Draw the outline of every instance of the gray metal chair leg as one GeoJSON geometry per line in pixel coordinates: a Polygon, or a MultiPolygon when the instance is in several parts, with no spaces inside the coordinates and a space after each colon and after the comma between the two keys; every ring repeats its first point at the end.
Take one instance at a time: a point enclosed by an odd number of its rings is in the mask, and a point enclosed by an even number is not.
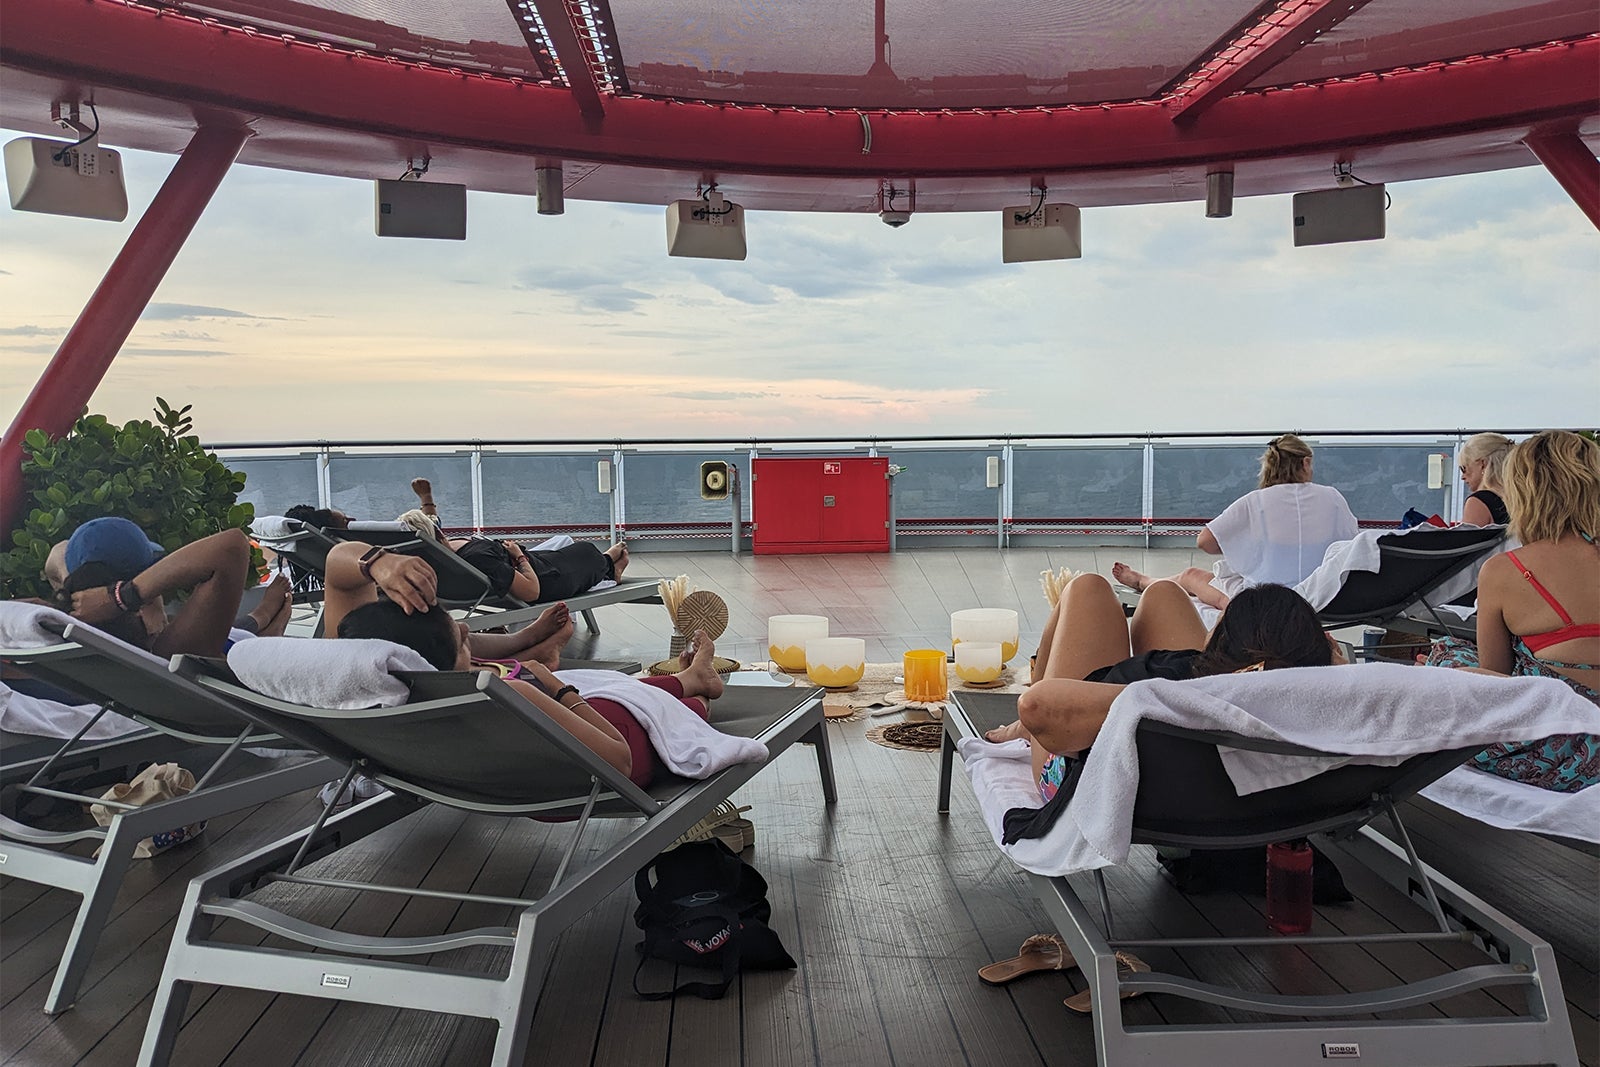
{"type": "Polygon", "coordinates": [[[181,968],[177,965],[192,937],[201,940],[208,937],[215,923],[213,919],[199,910],[200,886],[192,881],[187,890],[170,945],[166,962],[156,988],[147,1025],[137,1061],[138,1067],[166,1067],[170,1060],[178,1033],[184,1018],[192,984],[176,977],[181,968]]]}
{"type": "Polygon", "coordinates": [[[537,909],[529,909],[519,917],[517,941],[513,951],[508,980],[512,985],[505,1004],[496,1019],[498,1027],[491,1063],[492,1067],[521,1067],[525,1059],[532,1021],[552,955],[555,936],[548,921],[541,928],[537,909]]]}
{"type": "Polygon", "coordinates": [[[600,631],[596,621],[592,610],[588,609],[584,609],[580,613],[583,618],[587,628],[590,632],[598,634],[600,631]]]}
{"type": "Polygon", "coordinates": [[[834,804],[837,800],[835,779],[826,719],[824,717],[807,736],[814,745],[825,804],[834,804]]]}
{"type": "Polygon", "coordinates": [[[118,815],[109,828],[95,865],[95,876],[84,893],[44,1007],[45,1014],[53,1015],[66,1011],[74,1005],[79,987],[95,952],[101,932],[110,914],[125,874],[133,859],[133,853],[142,834],[139,821],[118,815]]]}

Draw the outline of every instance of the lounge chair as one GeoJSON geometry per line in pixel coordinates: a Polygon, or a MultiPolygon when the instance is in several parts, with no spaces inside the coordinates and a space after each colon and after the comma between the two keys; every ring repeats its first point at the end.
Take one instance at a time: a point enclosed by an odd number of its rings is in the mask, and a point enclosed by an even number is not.
{"type": "MultiPolygon", "coordinates": [[[[490,1018],[499,1025],[492,1061],[498,1067],[523,1063],[531,1017],[557,936],[763,768],[761,763],[736,763],[700,781],[669,776],[646,791],[637,787],[501,681],[484,672],[424,672],[400,675],[411,690],[409,702],[393,707],[341,712],[292,704],[245,689],[222,663],[184,659],[175,666],[210,691],[251,705],[254,713],[392,790],[337,816],[325,811],[314,826],[209,872],[191,883],[174,933],[138,1063],[164,1066],[172,1053],[192,982],[490,1018]],[[329,834],[349,840],[414,808],[422,800],[470,811],[510,816],[577,816],[551,886],[537,899],[492,898],[324,879],[297,872],[303,859],[322,850],[329,834]],[[416,937],[364,936],[311,925],[245,897],[262,881],[437,897],[509,907],[509,925],[416,937]],[[470,945],[509,947],[509,969],[504,977],[397,960],[470,945]],[[592,817],[637,818],[639,825],[589,859],[573,860],[592,817]],[[256,948],[212,938],[213,928],[232,919],[296,942],[292,948],[256,948]]],[[[833,804],[836,791],[818,691],[738,689],[713,704],[712,723],[724,732],[762,740],[775,755],[802,738],[815,745],[824,798],[833,804]]]]}
{"type": "MultiPolygon", "coordinates": [[[[44,830],[8,817],[0,817],[1,859],[5,875],[76,892],[83,897],[44,1006],[49,1015],[68,1010],[73,1003],[138,842],[147,837],[321,785],[339,774],[341,768],[326,759],[305,759],[240,778],[234,775],[239,748],[283,746],[280,737],[251,723],[231,701],[170,673],[167,662],[57,612],[44,611],[36,646],[0,648],[0,660],[145,724],[165,742],[166,757],[195,745],[218,753],[190,793],[168,801],[117,811],[109,826],[69,831],[44,830]],[[58,847],[89,840],[101,842],[97,859],[58,851],[58,847]]],[[[80,743],[86,726],[48,758],[33,761],[31,774],[17,788],[26,794],[118,808],[117,803],[47,785],[59,771],[76,766],[155,758],[151,737],[142,734],[123,742],[80,743]]],[[[39,610],[6,603],[0,609],[9,613],[39,610]]]]}
{"type": "Polygon", "coordinates": [[[1377,570],[1351,570],[1342,574],[1337,593],[1321,605],[1310,586],[1319,576],[1313,575],[1300,587],[1317,611],[1325,629],[1391,623],[1409,610],[1426,611],[1443,631],[1450,632],[1451,625],[1439,612],[1439,606],[1476,588],[1476,566],[1501,549],[1506,535],[1505,527],[1460,527],[1445,529],[1420,528],[1411,532],[1375,535],[1377,570]]]}
{"type": "MultiPolygon", "coordinates": [[[[1132,842],[1204,849],[1239,848],[1317,834],[1334,849],[1366,865],[1410,897],[1425,902],[1435,929],[1417,933],[1254,937],[1136,938],[1117,936],[1107,885],[1098,866],[1092,873],[1100,914],[1094,914],[1065,876],[1027,875],[1088,981],[1093,1003],[1097,1055],[1100,1065],[1147,1063],[1226,1066],[1241,1063],[1308,1063],[1343,1057],[1396,1067],[1578,1062],[1555,958],[1549,944],[1420,862],[1394,805],[1458,765],[1480,745],[1415,755],[1394,767],[1349,763],[1302,781],[1240,798],[1221,762],[1220,749],[1325,758],[1329,753],[1235,734],[1192,730],[1146,719],[1137,725],[1136,740],[1140,784],[1132,813],[1132,842]],[[1117,951],[1129,949],[1349,944],[1400,942],[1476,942],[1486,950],[1483,962],[1391,988],[1327,995],[1262,993],[1159,971],[1119,973],[1117,951]],[[1229,1009],[1298,1019],[1128,1026],[1118,998],[1134,992],[1163,994],[1229,1009]],[[1368,1013],[1390,1012],[1487,987],[1510,987],[1526,995],[1527,1013],[1506,1017],[1465,1019],[1361,1018],[1368,1013]],[[1392,820],[1397,845],[1366,825],[1381,815],[1392,820]]],[[[1015,697],[962,692],[946,715],[937,810],[947,813],[956,744],[1016,719],[1015,697]]]]}

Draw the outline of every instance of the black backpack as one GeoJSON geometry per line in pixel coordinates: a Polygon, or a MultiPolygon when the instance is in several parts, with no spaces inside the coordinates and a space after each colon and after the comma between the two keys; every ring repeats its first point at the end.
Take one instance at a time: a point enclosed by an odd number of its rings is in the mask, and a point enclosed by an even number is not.
{"type": "Polygon", "coordinates": [[[640,901],[633,919],[645,936],[638,946],[642,956],[634,977],[635,992],[646,1000],[661,1000],[686,991],[704,999],[721,999],[740,969],[763,970],[792,969],[797,965],[767,924],[771,914],[764,877],[717,839],[685,844],[659,855],[637,873],[634,886],[640,901]],[[684,965],[721,969],[721,982],[689,982],[665,991],[647,992],[638,988],[639,971],[649,957],[684,965]]]}

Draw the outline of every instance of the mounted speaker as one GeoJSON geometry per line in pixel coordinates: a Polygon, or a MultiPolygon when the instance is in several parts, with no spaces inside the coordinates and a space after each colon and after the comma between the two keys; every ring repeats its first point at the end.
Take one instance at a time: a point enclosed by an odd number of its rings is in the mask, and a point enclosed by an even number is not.
{"type": "Polygon", "coordinates": [[[1294,245],[1301,246],[1381,239],[1386,235],[1385,219],[1387,199],[1384,184],[1373,184],[1294,194],[1292,204],[1294,245]]]}
{"type": "Polygon", "coordinates": [[[120,222],[127,217],[128,206],[119,153],[94,145],[27,137],[10,141],[4,147],[4,164],[12,208],[18,210],[120,222]]]}
{"type": "Polygon", "coordinates": [[[466,238],[466,185],[444,183],[378,179],[375,184],[375,231],[378,236],[462,240],[466,238]]]}
{"type": "Polygon", "coordinates": [[[712,500],[725,500],[730,494],[733,475],[729,464],[722,461],[708,461],[700,465],[700,494],[703,499],[712,500]]]}

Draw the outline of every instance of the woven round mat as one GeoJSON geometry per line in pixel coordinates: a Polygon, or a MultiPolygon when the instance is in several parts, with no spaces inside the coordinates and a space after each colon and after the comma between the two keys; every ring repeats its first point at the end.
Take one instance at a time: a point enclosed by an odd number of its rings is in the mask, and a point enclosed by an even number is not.
{"type": "Polygon", "coordinates": [[[697,629],[704,630],[709,638],[714,640],[724,635],[729,621],[729,612],[725,601],[716,593],[706,590],[698,590],[687,595],[679,606],[674,622],[677,632],[690,638],[697,629]]]}
{"type": "MultiPolygon", "coordinates": [[[[648,669],[648,674],[652,676],[662,676],[675,674],[684,669],[680,661],[676,658],[669,658],[652,664],[648,669]]],[[[713,656],[713,667],[719,675],[727,675],[739,669],[741,665],[739,661],[720,656],[713,656]]]]}
{"type": "Polygon", "coordinates": [[[941,746],[944,730],[942,724],[936,722],[919,724],[897,723],[870,728],[866,733],[867,738],[877,744],[894,749],[914,751],[935,751],[941,746]]]}

